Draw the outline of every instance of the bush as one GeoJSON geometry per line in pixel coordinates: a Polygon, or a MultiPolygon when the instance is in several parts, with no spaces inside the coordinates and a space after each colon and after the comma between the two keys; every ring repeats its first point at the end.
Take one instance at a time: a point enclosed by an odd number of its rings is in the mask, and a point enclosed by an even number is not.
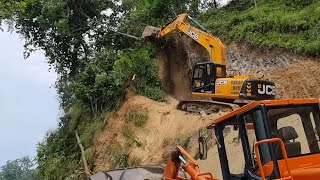
{"type": "Polygon", "coordinates": [[[96,115],[103,112],[117,108],[121,103],[123,99],[124,93],[124,83],[114,83],[117,81],[113,74],[113,66],[116,59],[116,55],[107,50],[103,50],[89,63],[87,63],[83,71],[77,76],[73,82],[70,87],[71,91],[75,94],[74,98],[90,108],[93,114],[96,115]]]}
{"type": "Polygon", "coordinates": [[[125,82],[125,87],[129,87],[135,92],[141,95],[157,101],[165,101],[165,95],[160,88],[160,83],[157,72],[157,68],[155,60],[155,53],[152,48],[148,45],[140,48],[131,52],[124,54],[115,62],[114,73],[116,80],[116,85],[121,84],[125,82]]]}
{"type": "Polygon", "coordinates": [[[80,135],[84,148],[85,147],[91,147],[93,138],[95,134],[99,132],[103,129],[104,125],[104,121],[102,119],[98,118],[97,118],[92,121],[93,122],[85,123],[84,126],[85,126],[82,131],[84,132],[80,135]]]}

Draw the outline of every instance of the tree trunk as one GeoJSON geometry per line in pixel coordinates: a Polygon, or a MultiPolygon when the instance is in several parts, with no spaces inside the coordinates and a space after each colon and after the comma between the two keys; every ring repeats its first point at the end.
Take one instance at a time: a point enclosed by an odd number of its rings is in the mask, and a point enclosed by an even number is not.
{"type": "Polygon", "coordinates": [[[84,167],[85,175],[86,173],[86,178],[91,175],[90,170],[89,170],[87,161],[85,157],[85,153],[84,148],[82,144],[78,134],[76,130],[75,133],[75,134],[77,141],[77,142],[80,148],[81,152],[82,159],[84,167]]]}

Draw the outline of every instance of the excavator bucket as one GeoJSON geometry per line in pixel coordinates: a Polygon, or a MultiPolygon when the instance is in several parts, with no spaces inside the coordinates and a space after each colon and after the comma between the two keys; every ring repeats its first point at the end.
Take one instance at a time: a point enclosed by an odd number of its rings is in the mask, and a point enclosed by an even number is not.
{"type": "Polygon", "coordinates": [[[160,32],[160,28],[155,27],[151,26],[147,25],[149,26],[146,26],[142,34],[142,39],[152,38],[156,38],[159,32],[160,32]]]}

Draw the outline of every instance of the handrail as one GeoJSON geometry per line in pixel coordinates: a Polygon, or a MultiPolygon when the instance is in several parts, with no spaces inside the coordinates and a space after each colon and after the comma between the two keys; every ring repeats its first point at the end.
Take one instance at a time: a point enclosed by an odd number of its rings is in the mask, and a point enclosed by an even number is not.
{"type": "Polygon", "coordinates": [[[279,179],[282,180],[293,179],[291,173],[291,172],[288,165],[288,159],[287,155],[283,141],[279,138],[270,138],[272,139],[267,139],[259,141],[254,144],[254,148],[257,158],[259,168],[259,172],[260,170],[262,180],[264,180],[266,179],[265,176],[263,169],[263,168],[259,151],[259,145],[268,143],[277,142],[280,144],[281,149],[285,162],[286,167],[288,171],[288,175],[289,176],[285,177],[279,179]]]}

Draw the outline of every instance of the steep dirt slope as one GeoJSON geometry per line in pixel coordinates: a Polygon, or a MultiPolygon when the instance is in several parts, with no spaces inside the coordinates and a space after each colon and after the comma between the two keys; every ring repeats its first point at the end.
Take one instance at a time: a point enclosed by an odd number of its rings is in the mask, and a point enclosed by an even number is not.
{"type": "Polygon", "coordinates": [[[311,97],[320,98],[320,61],[318,60],[306,59],[302,58],[298,58],[293,60],[289,67],[285,68],[281,68],[277,70],[277,71],[270,75],[270,79],[271,79],[276,83],[278,90],[278,98],[281,99],[296,98],[311,97]]]}
{"type": "Polygon", "coordinates": [[[274,49],[270,50],[251,47],[247,45],[231,44],[228,47],[228,54],[230,66],[239,69],[244,74],[252,74],[258,77],[263,77],[269,79],[276,83],[277,91],[277,99],[300,98],[311,97],[320,98],[320,61],[320,57],[307,57],[288,52],[278,49],[274,49]]]}
{"type": "MultiPolygon", "coordinates": [[[[168,102],[164,103],[156,102],[140,96],[132,96],[127,99],[120,110],[106,118],[107,127],[95,137],[95,147],[94,171],[99,171],[108,169],[115,167],[114,162],[116,158],[120,158],[114,153],[121,152],[120,157],[124,157],[123,161],[127,162],[129,166],[165,163],[169,153],[177,145],[183,145],[194,155],[197,150],[196,139],[197,130],[204,127],[210,120],[222,115],[224,113],[213,114],[209,116],[202,117],[197,114],[191,114],[176,110],[177,100],[192,99],[189,84],[191,68],[194,63],[207,61],[209,58],[207,52],[195,42],[188,37],[177,34],[171,40],[172,44],[164,49],[159,51],[157,58],[159,67],[159,74],[164,91],[175,98],[168,97],[168,102]],[[147,113],[147,119],[146,124],[142,127],[135,126],[132,122],[128,122],[128,112],[141,113],[147,113]],[[129,129],[132,132],[128,140],[128,133],[124,132],[129,129]],[[119,145],[117,150],[114,148],[115,144],[119,145]],[[133,141],[128,145],[128,141],[133,141]]],[[[228,44],[228,58],[230,67],[236,68],[244,74],[249,74],[269,79],[275,82],[277,87],[277,98],[281,99],[288,98],[316,97],[320,99],[320,90],[319,86],[320,78],[320,62],[319,58],[305,57],[277,49],[269,50],[258,48],[254,48],[247,45],[228,44]]],[[[235,152],[228,157],[232,160],[232,167],[234,171],[242,170],[243,161],[237,156],[237,152],[241,150],[241,145],[234,141],[238,133],[234,132],[226,135],[226,146],[235,152]]],[[[208,160],[200,162],[200,168],[205,171],[211,171],[217,178],[221,176],[217,147],[213,146],[209,151],[208,160]]]]}
{"type": "Polygon", "coordinates": [[[223,112],[202,117],[198,114],[192,114],[177,110],[175,107],[177,105],[178,101],[168,96],[168,102],[164,103],[156,102],[141,96],[134,96],[127,99],[120,110],[107,120],[108,125],[106,129],[95,137],[95,166],[94,171],[99,171],[109,169],[112,167],[112,163],[110,163],[113,146],[114,144],[121,144],[123,148],[128,141],[123,133],[128,127],[134,132],[135,140],[141,142],[139,146],[134,144],[127,149],[128,161],[138,160],[140,165],[158,164],[166,161],[170,152],[178,145],[185,145],[194,148],[189,148],[190,152],[195,152],[197,146],[191,146],[191,140],[196,144],[197,130],[204,127],[211,120],[225,113],[223,112]],[[144,127],[136,127],[132,122],[126,122],[127,118],[128,112],[147,112],[148,117],[144,127]]]}
{"type": "Polygon", "coordinates": [[[190,79],[192,71],[192,67],[195,63],[204,62],[209,60],[209,55],[205,49],[192,39],[187,36],[176,33],[169,39],[170,44],[163,49],[159,50],[157,55],[157,59],[159,70],[159,77],[161,81],[162,85],[162,89],[168,94],[174,97],[179,100],[185,100],[196,99],[191,96],[190,85],[190,79]]]}

